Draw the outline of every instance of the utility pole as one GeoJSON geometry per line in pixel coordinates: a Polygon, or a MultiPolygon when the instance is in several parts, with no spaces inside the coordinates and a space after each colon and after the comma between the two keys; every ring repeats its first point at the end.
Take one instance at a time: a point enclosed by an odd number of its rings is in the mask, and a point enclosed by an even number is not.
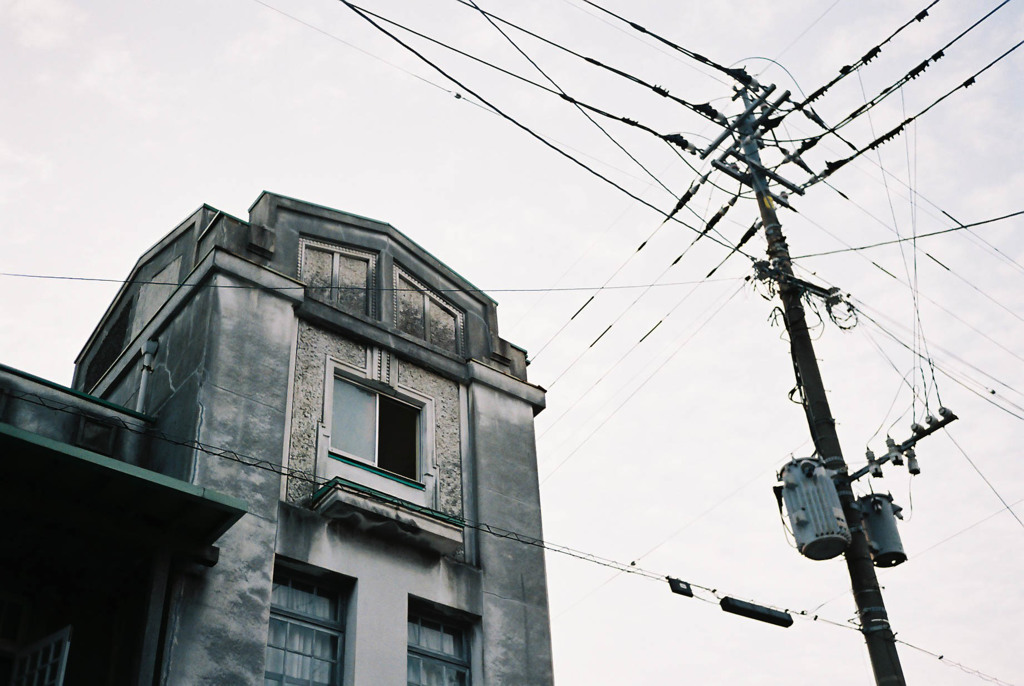
{"type": "MultiPolygon", "coordinates": [[[[758,127],[765,117],[787,97],[788,93],[771,106],[764,101],[771,90],[766,90],[756,101],[744,86],[741,95],[746,106],[745,111],[732,126],[739,138],[739,155],[747,164],[750,173],[742,178],[754,189],[767,240],[770,271],[776,275],[798,388],[801,392],[811,435],[817,452],[827,468],[836,474],[835,480],[844,515],[850,528],[851,542],[844,553],[863,634],[868,648],[876,683],[880,686],[905,686],[905,680],[896,649],[894,634],[890,626],[869,550],[860,512],[857,508],[846,463],[843,456],[807,325],[802,300],[804,286],[793,274],[789,249],[775,209],[776,197],[769,191],[768,179],[781,180],[761,164],[759,150],[761,143],[758,127]]],[[[722,168],[722,160],[716,160],[716,167],[722,168]]]]}

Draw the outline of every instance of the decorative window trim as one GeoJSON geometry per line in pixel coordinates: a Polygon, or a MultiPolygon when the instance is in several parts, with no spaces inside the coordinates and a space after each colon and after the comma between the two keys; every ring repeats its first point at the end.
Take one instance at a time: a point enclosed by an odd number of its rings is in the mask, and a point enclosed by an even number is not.
{"type": "MultiPolygon", "coordinates": [[[[463,309],[428,286],[396,263],[393,270],[392,308],[396,318],[395,325],[397,329],[397,314],[399,310],[399,302],[400,280],[404,279],[414,284],[422,293],[428,304],[433,300],[439,301],[440,305],[454,314],[456,319],[456,333],[455,337],[456,347],[455,354],[460,356],[464,354],[465,347],[464,336],[465,315],[463,309]]],[[[422,340],[434,347],[439,347],[429,341],[429,307],[425,311],[425,319],[424,324],[426,336],[422,340]]]]}
{"type": "Polygon", "coordinates": [[[379,362],[384,357],[390,358],[390,354],[381,350],[368,350],[366,367],[362,369],[327,355],[325,363],[323,414],[318,438],[317,463],[316,472],[318,477],[329,479],[338,477],[364,485],[423,507],[436,509],[438,501],[438,470],[435,446],[435,399],[416,390],[402,385],[392,385],[381,379],[372,378],[392,366],[391,361],[379,362]],[[346,455],[331,448],[331,438],[335,379],[340,379],[382,396],[388,397],[419,408],[417,460],[418,464],[418,479],[408,479],[398,474],[394,474],[358,457],[346,455]]]}
{"type": "Polygon", "coordinates": [[[331,288],[338,288],[339,281],[340,255],[344,255],[368,262],[367,279],[367,299],[368,303],[366,315],[373,319],[379,319],[377,298],[375,297],[378,274],[378,253],[367,251],[344,245],[300,237],[297,262],[298,276],[301,281],[305,276],[306,247],[313,247],[332,254],[332,265],[331,288]]]}

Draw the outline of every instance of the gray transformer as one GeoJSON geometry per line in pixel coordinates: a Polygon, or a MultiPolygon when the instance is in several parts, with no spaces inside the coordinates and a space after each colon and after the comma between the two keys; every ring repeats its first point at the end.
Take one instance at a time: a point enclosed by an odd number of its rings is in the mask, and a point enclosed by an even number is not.
{"type": "Polygon", "coordinates": [[[827,560],[842,554],[850,543],[851,535],[832,477],[821,461],[814,458],[795,459],[784,466],[779,475],[782,482],[782,494],[798,551],[812,560],[827,560]]]}
{"type": "Polygon", "coordinates": [[[894,503],[891,494],[872,494],[858,499],[857,503],[862,515],[863,524],[868,540],[870,553],[873,564],[877,567],[893,567],[907,560],[896,524],[896,517],[901,518],[902,508],[894,503]]]}

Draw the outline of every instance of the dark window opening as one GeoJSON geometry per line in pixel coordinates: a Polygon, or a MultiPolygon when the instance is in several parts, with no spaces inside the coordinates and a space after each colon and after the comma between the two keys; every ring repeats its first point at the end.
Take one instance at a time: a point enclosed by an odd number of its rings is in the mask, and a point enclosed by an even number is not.
{"type": "Polygon", "coordinates": [[[414,481],[419,481],[419,434],[420,408],[390,397],[382,395],[341,379],[334,380],[330,449],[339,454],[366,462],[379,468],[414,481]]]}

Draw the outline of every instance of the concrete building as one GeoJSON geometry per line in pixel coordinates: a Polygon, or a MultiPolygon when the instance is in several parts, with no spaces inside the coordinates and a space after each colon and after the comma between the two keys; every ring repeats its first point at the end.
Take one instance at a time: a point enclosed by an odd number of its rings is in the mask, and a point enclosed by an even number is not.
{"type": "Polygon", "coordinates": [[[527,382],[525,352],[498,337],[495,302],[390,225],[263,192],[244,222],[205,205],[143,255],[79,355],[72,390],[0,367],[0,454],[4,470],[0,509],[17,534],[0,559],[0,662],[21,674],[43,659],[67,658],[66,684],[452,684],[541,686],[553,682],[543,550],[521,539],[542,539],[533,419],[544,406],[544,391],[527,382]]]}

